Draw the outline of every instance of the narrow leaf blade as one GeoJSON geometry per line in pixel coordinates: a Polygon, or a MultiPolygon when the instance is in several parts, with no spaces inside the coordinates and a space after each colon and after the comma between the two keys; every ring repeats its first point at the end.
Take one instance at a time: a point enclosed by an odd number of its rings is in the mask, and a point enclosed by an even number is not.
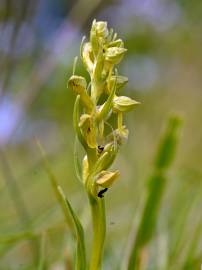
{"type": "Polygon", "coordinates": [[[165,189],[167,180],[166,175],[167,170],[171,164],[174,159],[175,155],[176,147],[178,142],[179,136],[179,128],[181,124],[181,120],[177,116],[173,116],[169,119],[166,131],[161,140],[157,153],[152,175],[148,179],[148,188],[141,219],[133,241],[131,247],[131,251],[129,256],[127,269],[132,270],[136,269],[137,270],[141,269],[142,262],[144,261],[144,252],[148,244],[152,238],[154,234],[162,199],[165,189]]]}
{"type": "Polygon", "coordinates": [[[77,240],[77,246],[76,263],[76,270],[85,270],[86,268],[86,255],[85,246],[84,233],[83,228],[76,214],[75,214],[71,205],[65,196],[60,186],[58,186],[58,190],[60,194],[62,200],[63,200],[66,207],[66,211],[67,211],[70,213],[72,221],[73,222],[77,240]]]}

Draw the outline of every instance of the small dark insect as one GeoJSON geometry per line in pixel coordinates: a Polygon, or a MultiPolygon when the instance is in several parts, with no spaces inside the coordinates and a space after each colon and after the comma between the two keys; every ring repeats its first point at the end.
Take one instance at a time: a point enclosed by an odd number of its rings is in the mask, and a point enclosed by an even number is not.
{"type": "Polygon", "coordinates": [[[98,192],[98,196],[99,198],[103,198],[105,196],[103,195],[108,189],[109,188],[105,188],[103,189],[98,192]]]}
{"type": "Polygon", "coordinates": [[[100,145],[98,145],[98,153],[102,153],[103,149],[104,151],[104,146],[100,145]]]}

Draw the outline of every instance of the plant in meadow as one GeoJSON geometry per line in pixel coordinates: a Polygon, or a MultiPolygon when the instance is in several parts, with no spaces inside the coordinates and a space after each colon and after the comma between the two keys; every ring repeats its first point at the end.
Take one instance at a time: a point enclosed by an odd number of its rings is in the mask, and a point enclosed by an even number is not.
{"type": "Polygon", "coordinates": [[[101,269],[101,265],[106,228],[104,194],[110,188],[120,175],[119,170],[111,171],[110,168],[116,157],[120,146],[127,140],[129,131],[123,122],[123,115],[127,112],[132,110],[139,102],[125,96],[119,94],[120,90],[125,86],[128,81],[127,77],[118,74],[117,66],[123,58],[127,50],[124,46],[123,42],[112,29],[108,30],[107,22],[94,20],[90,32],[90,40],[87,42],[83,39],[80,50],[81,58],[85,68],[89,74],[89,81],[87,82],[86,78],[74,74],[75,70],[75,63],[73,74],[68,81],[68,88],[72,90],[76,95],[73,118],[74,126],[76,132],[76,136],[86,152],[82,164],[82,172],[77,168],[78,173],[87,193],[89,200],[92,214],[93,228],[93,241],[89,269],[92,270],[97,270],[101,269]],[[116,126],[112,127],[108,121],[113,114],[116,119],[116,126]]]}
{"type": "MultiPolygon", "coordinates": [[[[114,171],[110,170],[110,167],[114,161],[118,153],[120,146],[127,140],[129,131],[123,123],[123,115],[140,103],[128,97],[119,95],[119,91],[128,82],[128,78],[118,74],[117,66],[121,61],[126,51],[123,41],[119,39],[112,29],[108,30],[107,22],[93,20],[91,29],[89,42],[82,41],[80,51],[82,61],[89,75],[89,82],[82,76],[75,75],[76,57],[74,63],[73,74],[68,81],[68,88],[72,90],[76,95],[76,99],[74,107],[73,120],[76,133],[76,142],[80,142],[85,152],[81,167],[77,152],[77,144],[75,144],[75,166],[77,175],[83,185],[88,196],[91,209],[93,226],[93,240],[91,252],[90,262],[88,263],[86,258],[85,235],[81,222],[75,213],[53,173],[43,150],[39,144],[40,149],[43,155],[45,168],[49,176],[51,183],[68,225],[74,230],[77,241],[75,270],[101,270],[106,228],[105,206],[104,195],[117,179],[120,174],[118,170],[114,171]],[[110,124],[110,119],[113,114],[116,121],[115,127],[110,124]]],[[[148,264],[148,260],[149,256],[144,257],[148,252],[148,246],[151,240],[154,236],[160,208],[166,185],[167,179],[167,171],[175,156],[176,147],[178,142],[181,120],[177,115],[170,117],[166,131],[163,136],[159,146],[154,164],[152,173],[148,180],[148,185],[143,209],[139,219],[139,223],[136,231],[132,230],[131,238],[128,244],[127,253],[122,265],[124,270],[143,270],[148,264]]]]}

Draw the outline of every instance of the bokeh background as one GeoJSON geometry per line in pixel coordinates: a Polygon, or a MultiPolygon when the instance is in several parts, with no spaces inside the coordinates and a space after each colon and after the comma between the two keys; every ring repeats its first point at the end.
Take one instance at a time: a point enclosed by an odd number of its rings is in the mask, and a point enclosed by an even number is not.
{"type": "MultiPolygon", "coordinates": [[[[175,162],[169,173],[169,179],[158,220],[156,235],[151,244],[151,255],[152,259],[149,270],[161,265],[163,259],[169,262],[169,269],[199,269],[202,259],[201,235],[202,225],[202,166],[202,22],[202,0],[111,0],[107,1],[89,0],[18,0],[0,0],[0,270],[36,269],[40,262],[41,243],[45,235],[45,269],[58,270],[72,269],[72,258],[75,246],[70,232],[64,223],[64,219],[41,161],[41,155],[35,141],[35,137],[40,141],[46,151],[53,170],[74,208],[81,218],[90,239],[92,234],[87,198],[81,185],[76,178],[74,169],[73,156],[74,133],[72,125],[72,114],[75,95],[66,88],[68,78],[72,73],[72,65],[74,57],[79,54],[79,47],[83,35],[88,35],[92,20],[107,20],[110,27],[114,28],[125,42],[128,51],[120,67],[120,73],[129,77],[129,82],[124,93],[141,102],[141,106],[129,114],[125,120],[130,131],[129,142],[124,145],[114,166],[121,171],[120,181],[106,194],[107,218],[107,234],[104,269],[115,269],[122,263],[131,228],[138,218],[138,213],[145,190],[147,177],[151,172],[154,157],[161,133],[170,114],[176,111],[183,119],[184,124],[175,162]],[[191,247],[191,259],[196,262],[197,268],[184,268],[185,262],[191,247]]],[[[85,74],[80,60],[76,72],[80,75],[85,74]]]]}

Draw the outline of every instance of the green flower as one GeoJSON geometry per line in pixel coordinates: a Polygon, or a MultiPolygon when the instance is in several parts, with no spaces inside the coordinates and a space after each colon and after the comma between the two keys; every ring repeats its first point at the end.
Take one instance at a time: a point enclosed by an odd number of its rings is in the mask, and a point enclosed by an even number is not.
{"type": "Polygon", "coordinates": [[[120,174],[118,170],[114,171],[116,172],[105,171],[101,171],[98,175],[96,180],[96,184],[104,188],[108,188],[112,186],[112,184],[116,181],[120,174]]]}
{"type": "Polygon", "coordinates": [[[115,84],[116,89],[118,90],[125,86],[127,84],[128,80],[128,78],[124,76],[116,75],[112,75],[109,80],[108,84],[105,89],[106,93],[109,94],[110,94],[115,84]]]}
{"type": "Polygon", "coordinates": [[[85,78],[81,76],[73,75],[73,77],[72,75],[68,81],[68,88],[72,89],[72,91],[76,93],[78,95],[80,95],[81,100],[83,104],[89,113],[90,112],[91,112],[93,108],[93,103],[86,91],[87,83],[85,78]]]}
{"type": "Polygon", "coordinates": [[[109,47],[106,51],[105,56],[105,60],[110,63],[114,65],[115,65],[119,64],[127,50],[128,49],[117,47],[109,47]]]}
{"type": "Polygon", "coordinates": [[[96,133],[95,124],[94,120],[91,115],[85,114],[83,114],[80,118],[80,120],[79,125],[83,133],[83,135],[87,143],[90,148],[96,148],[97,145],[96,140],[96,133]]]}
{"type": "Polygon", "coordinates": [[[138,104],[140,103],[128,97],[124,96],[116,96],[113,100],[113,111],[116,112],[125,112],[130,111],[138,104]]]}
{"type": "Polygon", "coordinates": [[[72,89],[75,93],[81,95],[84,90],[85,92],[87,85],[87,83],[85,78],[81,76],[73,75],[73,77],[72,75],[68,81],[68,87],[72,89]]]}

